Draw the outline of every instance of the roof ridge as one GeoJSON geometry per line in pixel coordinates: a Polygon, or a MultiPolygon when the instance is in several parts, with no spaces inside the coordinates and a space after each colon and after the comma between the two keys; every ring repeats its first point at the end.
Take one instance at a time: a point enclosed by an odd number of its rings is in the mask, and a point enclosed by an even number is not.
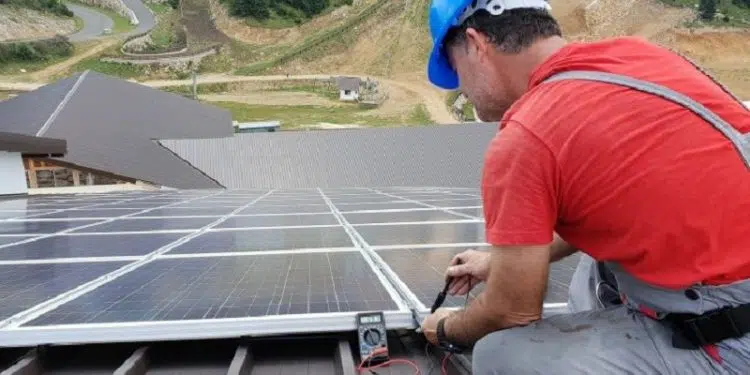
{"type": "Polygon", "coordinates": [[[152,139],[152,141],[162,148],[194,169],[207,178],[215,183],[222,188],[226,189],[228,188],[219,181],[186,159],[181,156],[173,150],[167,146],[161,143],[161,140],[157,139],[152,139]]]}
{"type": "Polygon", "coordinates": [[[77,91],[78,88],[89,72],[89,70],[86,70],[80,75],[72,87],[70,88],[56,108],[50,115],[47,119],[43,125],[36,134],[37,138],[43,136],[49,129],[49,128],[59,114],[68,102],[77,91]]]}

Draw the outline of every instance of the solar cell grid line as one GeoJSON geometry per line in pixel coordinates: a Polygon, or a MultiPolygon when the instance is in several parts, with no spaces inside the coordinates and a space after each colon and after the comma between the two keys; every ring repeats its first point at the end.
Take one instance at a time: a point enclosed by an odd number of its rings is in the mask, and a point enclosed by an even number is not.
{"type": "Polygon", "coordinates": [[[411,309],[410,304],[407,304],[402,293],[393,287],[388,278],[380,269],[377,264],[373,262],[369,253],[374,251],[368,248],[367,243],[341,213],[330,199],[326,195],[322,189],[318,188],[319,193],[326,202],[332,212],[350,237],[351,241],[360,251],[360,252],[382,284],[397,303],[400,309],[411,309]]]}
{"type": "MultiPolygon", "coordinates": [[[[69,233],[79,229],[84,229],[90,226],[103,223],[108,222],[114,221],[118,219],[125,218],[137,215],[139,213],[147,212],[156,209],[160,208],[169,207],[174,204],[159,207],[158,206],[150,209],[145,209],[132,214],[129,214],[117,217],[104,220],[100,222],[98,220],[96,223],[84,225],[68,229],[54,233],[45,234],[14,243],[0,245],[0,250],[10,246],[33,242],[41,239],[51,237],[51,236],[69,233]]],[[[195,200],[200,199],[206,196],[200,196],[198,197],[191,198],[187,200],[195,200]]],[[[221,191],[208,195],[209,196],[221,194],[221,191]]]]}
{"type": "MultiPolygon", "coordinates": [[[[160,248],[144,256],[139,260],[125,265],[118,269],[102,276],[54,298],[46,301],[0,322],[0,331],[4,328],[16,328],[68,302],[111,282],[116,279],[154,261],[158,255],[163,254],[180,245],[204,233],[208,230],[224,221],[231,215],[245,208],[250,206],[273,192],[272,190],[261,196],[210,224],[209,224],[197,231],[192,232],[171,243],[160,248]]],[[[221,191],[209,196],[219,195],[223,192],[221,191]]]]}
{"type": "MultiPolygon", "coordinates": [[[[93,203],[95,204],[91,204],[82,206],[73,207],[76,209],[82,209],[89,208],[106,205],[108,203],[93,203]]],[[[148,198],[150,196],[146,196],[144,197],[136,197],[136,198],[120,200],[119,202],[125,202],[134,200],[135,201],[142,199],[148,198]]],[[[63,209],[53,210],[52,212],[48,212],[44,214],[43,215],[61,212],[73,209],[74,208],[66,208],[68,209],[63,209]]],[[[32,218],[37,216],[35,215],[31,215],[33,216],[26,216],[26,218],[32,218]]]]}
{"type": "Polygon", "coordinates": [[[373,189],[374,192],[392,197],[405,200],[411,202],[419,204],[424,206],[442,210],[446,212],[464,217],[472,219],[478,219],[480,218],[460,213],[444,208],[439,207],[426,203],[420,201],[403,198],[396,195],[381,192],[373,189]]]}

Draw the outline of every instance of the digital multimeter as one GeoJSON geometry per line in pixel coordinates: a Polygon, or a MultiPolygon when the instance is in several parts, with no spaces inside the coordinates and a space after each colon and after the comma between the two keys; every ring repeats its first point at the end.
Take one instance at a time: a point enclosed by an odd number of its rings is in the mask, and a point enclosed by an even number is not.
{"type": "Polygon", "coordinates": [[[389,357],[388,353],[387,338],[384,316],[382,312],[370,312],[366,313],[361,313],[357,314],[356,319],[360,355],[362,360],[367,359],[365,363],[374,364],[387,361],[389,357]],[[368,359],[376,349],[381,352],[368,359]]]}

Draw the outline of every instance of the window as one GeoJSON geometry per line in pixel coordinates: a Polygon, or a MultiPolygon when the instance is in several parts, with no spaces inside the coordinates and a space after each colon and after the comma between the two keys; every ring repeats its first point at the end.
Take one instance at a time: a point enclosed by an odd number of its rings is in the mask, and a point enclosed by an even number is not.
{"type": "Polygon", "coordinates": [[[344,93],[344,95],[351,95],[351,90],[345,90],[344,93]]]}

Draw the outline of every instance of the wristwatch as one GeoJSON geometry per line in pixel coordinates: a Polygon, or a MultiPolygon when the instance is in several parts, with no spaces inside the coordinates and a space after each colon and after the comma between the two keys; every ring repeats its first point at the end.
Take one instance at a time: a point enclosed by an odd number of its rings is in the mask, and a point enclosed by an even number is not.
{"type": "Polygon", "coordinates": [[[465,347],[449,342],[445,334],[444,323],[445,325],[445,317],[438,321],[436,332],[438,343],[439,346],[444,350],[451,353],[460,353],[464,351],[465,347]]]}

